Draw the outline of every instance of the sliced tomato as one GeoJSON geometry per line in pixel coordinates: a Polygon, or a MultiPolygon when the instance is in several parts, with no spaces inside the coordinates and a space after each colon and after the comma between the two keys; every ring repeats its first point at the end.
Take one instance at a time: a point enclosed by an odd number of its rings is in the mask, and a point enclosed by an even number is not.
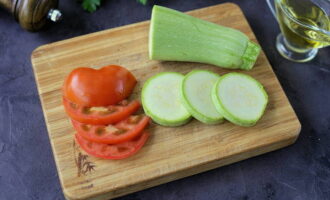
{"type": "Polygon", "coordinates": [[[123,67],[115,65],[109,65],[111,66],[106,66],[99,69],[96,69],[84,67],[76,68],[69,74],[64,83],[63,89],[63,93],[64,97],[73,102],[77,104],[91,107],[94,106],[103,106],[112,105],[116,104],[125,99],[131,94],[136,84],[136,79],[131,72],[123,67]]]}
{"type": "Polygon", "coordinates": [[[72,123],[75,129],[78,133],[80,135],[86,139],[94,142],[110,144],[116,144],[124,142],[132,139],[138,135],[142,133],[143,129],[149,124],[150,118],[146,116],[141,114],[142,115],[134,115],[127,118],[114,125],[93,125],[85,124],[72,120],[72,123]]]}
{"type": "Polygon", "coordinates": [[[63,98],[63,104],[65,109],[67,113],[72,119],[82,123],[89,124],[97,125],[112,124],[116,123],[128,117],[135,112],[140,108],[140,102],[136,100],[129,102],[125,100],[116,105],[112,105],[105,107],[88,107],[79,105],[71,102],[65,98],[63,98]]]}
{"type": "Polygon", "coordinates": [[[117,144],[108,144],[98,143],[87,140],[84,138],[79,134],[75,134],[76,140],[79,144],[81,148],[89,154],[98,157],[106,159],[123,159],[133,155],[139,151],[148,139],[149,135],[147,132],[143,132],[143,133],[139,135],[135,138],[132,140],[125,142],[117,144]]]}

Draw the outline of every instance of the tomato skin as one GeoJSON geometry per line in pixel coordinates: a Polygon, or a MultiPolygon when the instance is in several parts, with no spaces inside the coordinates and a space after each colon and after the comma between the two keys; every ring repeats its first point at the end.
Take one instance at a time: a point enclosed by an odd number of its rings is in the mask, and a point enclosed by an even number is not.
{"type": "Polygon", "coordinates": [[[89,124],[97,125],[112,124],[116,123],[128,117],[139,109],[141,105],[139,101],[135,100],[131,102],[126,105],[112,105],[105,107],[110,110],[114,110],[115,111],[108,114],[101,114],[97,112],[86,113],[85,109],[86,110],[88,110],[88,107],[81,106],[73,103],[64,98],[63,99],[63,103],[65,110],[71,119],[75,120],[82,123],[89,124]]]}
{"type": "Polygon", "coordinates": [[[114,65],[111,65],[96,69],[84,67],[76,68],[69,74],[64,83],[63,89],[63,93],[64,97],[73,102],[77,104],[86,106],[90,107],[95,106],[102,106],[113,105],[127,98],[132,92],[136,84],[136,79],[131,72],[124,68],[120,66],[114,65]]]}
{"type": "Polygon", "coordinates": [[[137,153],[142,147],[146,142],[149,137],[149,135],[147,132],[143,132],[142,134],[132,140],[123,143],[117,144],[107,144],[92,142],[83,138],[80,134],[75,134],[75,137],[77,142],[84,151],[93,156],[106,159],[117,160],[126,158],[131,156],[137,153]]]}
{"type": "Polygon", "coordinates": [[[114,125],[109,129],[106,128],[109,126],[103,125],[89,125],[85,124],[72,120],[73,125],[78,134],[87,140],[94,142],[109,144],[116,144],[128,141],[138,136],[149,123],[150,122],[150,118],[144,115],[134,115],[136,116],[131,116],[125,119],[114,125]]]}

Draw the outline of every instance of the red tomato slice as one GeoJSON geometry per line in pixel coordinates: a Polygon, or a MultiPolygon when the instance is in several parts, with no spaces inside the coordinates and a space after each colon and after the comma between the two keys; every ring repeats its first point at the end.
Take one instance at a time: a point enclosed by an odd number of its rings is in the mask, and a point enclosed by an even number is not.
{"type": "Polygon", "coordinates": [[[77,104],[86,106],[90,107],[97,106],[105,106],[112,105],[116,104],[125,99],[131,94],[136,84],[136,79],[131,72],[124,68],[120,66],[114,65],[109,65],[111,66],[106,66],[99,69],[96,69],[84,67],[74,69],[67,77],[64,83],[63,89],[63,93],[64,97],[73,102],[77,104]]]}
{"type": "Polygon", "coordinates": [[[125,119],[140,108],[140,102],[136,100],[129,102],[125,100],[116,105],[112,105],[105,107],[89,107],[81,106],[77,104],[71,102],[64,98],[63,99],[63,104],[65,109],[67,113],[72,119],[82,123],[96,125],[113,124],[125,119]]]}
{"type": "Polygon", "coordinates": [[[84,138],[90,141],[101,143],[110,144],[116,144],[128,141],[134,138],[142,132],[144,128],[149,124],[150,118],[144,115],[135,115],[127,117],[127,119],[123,120],[118,123],[114,125],[93,125],[85,124],[72,120],[72,123],[75,129],[78,133],[80,135],[84,138]]]}
{"type": "Polygon", "coordinates": [[[112,159],[116,160],[119,159],[123,159],[133,155],[139,151],[148,139],[149,135],[147,132],[143,132],[143,133],[132,140],[123,143],[115,144],[106,144],[93,142],[85,139],[79,134],[75,134],[76,140],[79,144],[81,148],[89,154],[98,157],[106,159],[112,159]]]}

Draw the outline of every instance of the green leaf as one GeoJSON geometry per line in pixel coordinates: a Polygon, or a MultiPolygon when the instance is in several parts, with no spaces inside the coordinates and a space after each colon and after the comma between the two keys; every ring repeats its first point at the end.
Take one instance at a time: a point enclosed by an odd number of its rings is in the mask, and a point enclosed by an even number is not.
{"type": "Polygon", "coordinates": [[[91,13],[95,11],[96,11],[97,7],[99,7],[101,3],[101,0],[83,0],[82,5],[83,9],[91,13]]]}
{"type": "Polygon", "coordinates": [[[147,1],[148,0],[137,0],[138,2],[144,5],[146,5],[147,1]]]}

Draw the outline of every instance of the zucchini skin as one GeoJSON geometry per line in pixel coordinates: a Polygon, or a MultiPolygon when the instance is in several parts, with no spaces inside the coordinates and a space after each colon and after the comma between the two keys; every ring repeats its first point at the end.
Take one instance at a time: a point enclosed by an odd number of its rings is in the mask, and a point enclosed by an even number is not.
{"type": "Polygon", "coordinates": [[[153,8],[150,26],[149,39],[149,58],[154,60],[175,61],[180,61],[197,62],[215,65],[224,68],[249,70],[253,67],[260,52],[260,46],[249,40],[247,36],[238,30],[216,24],[193,17],[175,10],[155,5],[153,8]]]}

